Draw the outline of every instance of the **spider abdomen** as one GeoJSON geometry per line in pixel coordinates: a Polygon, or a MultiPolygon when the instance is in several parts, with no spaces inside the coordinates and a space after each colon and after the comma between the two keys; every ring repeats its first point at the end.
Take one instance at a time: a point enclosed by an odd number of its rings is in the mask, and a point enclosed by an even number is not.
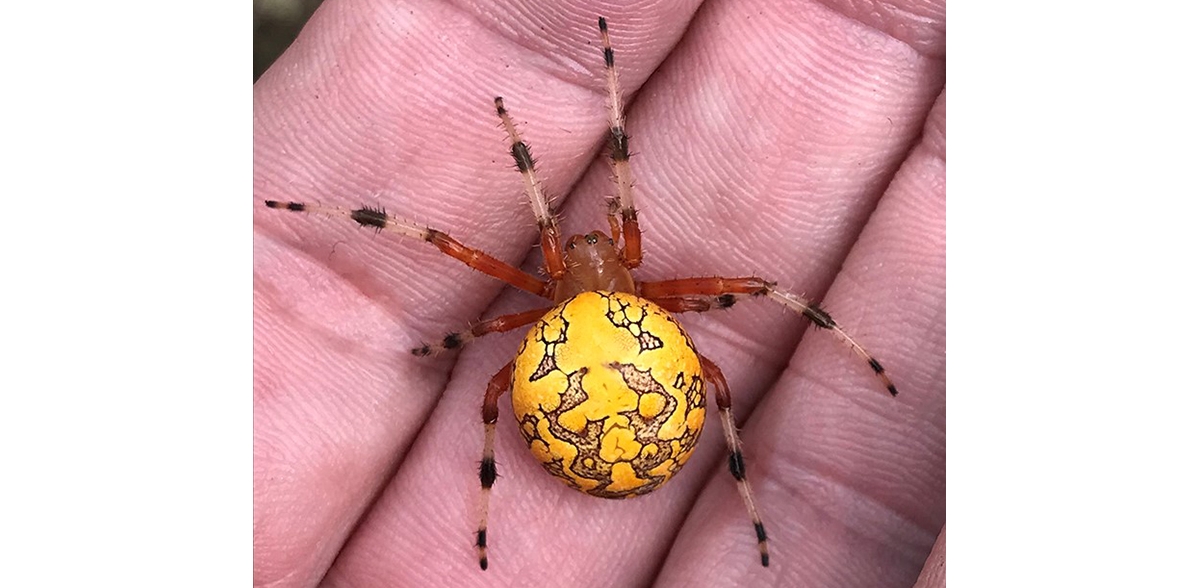
{"type": "Polygon", "coordinates": [[[699,438],[705,418],[705,384],[700,359],[689,336],[668,312],[644,299],[628,293],[593,291],[579,294],[554,307],[536,323],[525,338],[514,363],[512,389],[514,410],[521,432],[538,460],[549,473],[582,492],[606,498],[620,498],[644,494],[658,488],[677,472],[689,458],[699,438]]]}

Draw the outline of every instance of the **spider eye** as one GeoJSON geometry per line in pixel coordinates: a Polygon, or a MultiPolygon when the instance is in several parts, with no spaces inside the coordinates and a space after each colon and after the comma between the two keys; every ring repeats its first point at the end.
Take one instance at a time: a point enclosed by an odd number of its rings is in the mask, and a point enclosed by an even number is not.
{"type": "Polygon", "coordinates": [[[573,239],[567,243],[567,249],[572,250],[576,248],[576,243],[574,239],[573,239]]]}
{"type": "Polygon", "coordinates": [[[610,246],[613,245],[614,245],[614,241],[611,237],[607,239],[610,246]]]}
{"type": "Polygon", "coordinates": [[[599,240],[597,234],[593,232],[588,234],[585,238],[586,242],[592,245],[596,244],[599,240]]]}

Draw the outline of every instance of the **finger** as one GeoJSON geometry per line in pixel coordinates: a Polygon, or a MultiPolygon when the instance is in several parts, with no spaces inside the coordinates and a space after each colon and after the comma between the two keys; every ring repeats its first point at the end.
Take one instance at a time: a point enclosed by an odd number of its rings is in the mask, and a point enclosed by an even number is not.
{"type": "MultiPolygon", "coordinates": [[[[388,4],[341,0],[325,4],[293,47],[255,86],[255,583],[309,586],[322,576],[360,515],[399,462],[441,392],[451,360],[417,360],[405,352],[423,338],[461,328],[477,316],[502,285],[457,263],[422,243],[367,231],[343,220],[267,210],[261,200],[308,201],[349,208],[368,205],[445,231],[508,262],[520,262],[536,238],[536,229],[494,112],[493,97],[502,95],[533,146],[548,193],[561,195],[583,169],[606,129],[601,77],[573,64],[598,60],[594,33],[596,15],[581,3],[563,3],[550,10],[511,4],[494,14],[473,14],[452,6],[388,4]]],[[[627,83],[636,88],[683,30],[677,9],[639,14],[640,58],[632,60],[627,83]]],[[[614,17],[636,20],[617,10],[614,17]]]]}
{"type": "Polygon", "coordinates": [[[945,588],[946,584],[945,573],[946,560],[945,527],[943,526],[916,583],[914,588],[945,588]]]}
{"type": "MultiPolygon", "coordinates": [[[[940,52],[922,53],[905,39],[896,39],[822,6],[768,6],[716,3],[701,10],[678,49],[643,90],[630,115],[631,145],[640,219],[645,232],[646,262],[636,275],[641,279],[665,279],[699,275],[760,275],[820,301],[881,195],[919,135],[945,77],[940,52]]],[[[700,350],[723,366],[734,390],[733,413],[743,420],[786,367],[806,322],[765,302],[742,302],[727,312],[683,317],[700,350]]],[[[669,508],[629,506],[607,516],[609,527],[670,536],[698,487],[688,473],[710,472],[712,483],[733,490],[720,437],[709,431],[685,473],[659,492],[673,496],[669,508]]],[[[597,163],[567,207],[567,233],[594,228],[597,217],[582,194],[607,194],[612,188],[606,169],[597,163]]],[[[737,573],[759,566],[752,527],[738,500],[721,504],[736,522],[735,535],[746,544],[744,559],[722,571],[702,565],[705,584],[724,577],[736,583],[737,573]]],[[[852,318],[894,310],[886,300],[872,305],[826,307],[891,371],[887,340],[876,340],[852,328],[852,318]]],[[[875,376],[826,333],[813,332],[811,337],[830,346],[848,369],[870,383],[875,376]]],[[[772,516],[759,499],[768,529],[772,516]]],[[[752,472],[758,458],[745,451],[752,472]]],[[[660,552],[647,549],[647,559],[660,552]]],[[[887,273],[886,265],[872,270],[887,273]]]]}
{"type": "MultiPolygon", "coordinates": [[[[770,584],[802,586],[912,586],[945,519],[945,104],[943,94],[930,116],[923,139],[907,158],[836,279],[826,299],[829,309],[845,309],[842,323],[877,342],[902,393],[895,400],[879,393],[871,376],[862,372],[840,347],[823,337],[805,337],[785,372],[745,424],[743,437],[747,466],[770,536],[773,561],[770,584]]],[[[660,579],[669,586],[752,568],[732,545],[753,546],[735,507],[740,502],[733,486],[714,479],[701,495],[679,537],[660,579]]]]}

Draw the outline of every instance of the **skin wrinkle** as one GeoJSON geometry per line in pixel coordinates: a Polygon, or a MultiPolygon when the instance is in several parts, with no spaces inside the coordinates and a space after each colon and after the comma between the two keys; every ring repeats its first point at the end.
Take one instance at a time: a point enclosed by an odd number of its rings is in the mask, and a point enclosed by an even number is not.
{"type": "MultiPolygon", "coordinates": [[[[847,515],[844,520],[854,532],[885,547],[894,547],[896,543],[888,540],[909,538],[914,539],[904,546],[912,557],[925,556],[927,549],[920,549],[934,540],[936,533],[929,533],[924,524],[901,512],[880,498],[863,492],[845,480],[844,472],[821,462],[806,462],[802,460],[778,460],[772,476],[763,478],[764,482],[773,485],[772,490],[784,492],[796,496],[814,496],[827,501],[813,500],[808,502],[831,518],[847,515]],[[868,520],[856,520],[863,510],[881,511],[905,524],[905,529],[892,533],[892,537],[886,536],[887,529],[882,529],[868,520]],[[854,505],[855,512],[836,511],[838,505],[827,499],[832,495],[840,496],[843,503],[850,503],[854,505]],[[785,465],[790,471],[785,473],[782,469],[785,465]],[[849,523],[859,523],[857,527],[849,523]]],[[[835,387],[831,392],[838,393],[835,387]]]]}
{"type": "MultiPolygon", "coordinates": [[[[318,345],[322,348],[342,350],[353,356],[368,356],[381,353],[387,349],[377,346],[380,342],[377,338],[380,332],[367,323],[349,323],[341,327],[323,322],[313,317],[295,311],[290,300],[281,292],[276,291],[268,293],[263,292],[258,300],[279,300],[274,306],[278,308],[278,312],[291,317],[293,321],[304,324],[306,331],[319,332],[318,345]],[[370,354],[361,352],[370,351],[370,354]]],[[[337,303],[345,305],[350,298],[344,295],[333,295],[329,301],[323,300],[323,304],[337,303]]],[[[368,306],[367,311],[374,310],[385,311],[373,299],[367,298],[368,306]]],[[[256,279],[266,280],[256,275],[256,279]]],[[[260,310],[256,305],[256,313],[260,310]]]]}
{"type": "Polygon", "coordinates": [[[934,16],[922,16],[913,11],[904,10],[895,4],[876,0],[845,0],[841,2],[834,0],[816,0],[833,12],[862,25],[868,29],[876,31],[903,43],[925,57],[940,60],[945,59],[945,5],[940,5],[941,11],[934,16]],[[907,38],[894,32],[882,29],[880,25],[885,24],[890,16],[893,27],[900,30],[927,30],[917,25],[931,25],[937,29],[934,34],[921,39],[907,38]],[[895,19],[897,15],[911,16],[914,23],[895,19]],[[863,13],[870,14],[887,13],[875,18],[864,18],[863,13]],[[868,9],[875,6],[886,7],[876,12],[868,9]]]}
{"type": "MultiPolygon", "coordinates": [[[[444,313],[430,312],[428,307],[412,307],[412,311],[405,305],[396,304],[395,300],[416,298],[421,291],[412,284],[403,282],[385,287],[379,277],[379,272],[396,264],[387,257],[371,256],[362,260],[361,254],[378,250],[377,247],[392,247],[392,242],[374,247],[356,247],[346,253],[349,258],[334,263],[331,255],[321,255],[319,250],[303,248],[296,250],[317,265],[327,266],[328,271],[357,292],[377,310],[390,316],[399,324],[425,324],[432,328],[447,327],[453,324],[444,313]]],[[[414,248],[412,261],[420,265],[440,263],[443,255],[436,251],[419,251],[426,247],[403,243],[393,237],[397,248],[414,248]]],[[[448,270],[447,274],[435,275],[425,287],[441,291],[451,290],[460,280],[448,270]]],[[[310,317],[300,317],[310,328],[324,332],[340,341],[351,344],[344,335],[337,334],[325,324],[310,317]]],[[[288,245],[285,239],[267,236],[282,248],[288,245]]],[[[358,228],[358,232],[368,232],[369,229],[358,228]]],[[[463,267],[463,273],[474,271],[463,267]]]]}
{"type": "Polygon", "coordinates": [[[527,41],[534,39],[542,42],[544,37],[530,37],[511,27],[506,30],[501,27],[498,21],[485,19],[479,14],[453,2],[446,2],[448,6],[453,6],[469,16],[485,30],[493,34],[495,38],[520,51],[502,52],[505,56],[504,60],[531,66],[549,77],[580,89],[594,93],[596,101],[601,104],[606,95],[603,85],[597,87],[594,80],[594,74],[589,75],[589,68],[579,60],[572,57],[579,49],[573,46],[543,46],[548,44],[527,41]]]}
{"type": "MultiPolygon", "coordinates": [[[[608,95],[602,75],[595,67],[600,45],[594,29],[596,7],[576,11],[581,18],[562,17],[539,24],[525,11],[517,21],[528,26],[520,27],[510,24],[506,26],[492,17],[497,15],[475,11],[478,6],[469,6],[452,1],[443,3],[468,15],[485,30],[501,40],[522,51],[501,53],[504,61],[529,65],[552,78],[593,94],[589,103],[602,106],[608,95]],[[579,45],[579,38],[587,39],[587,43],[579,45]],[[523,55],[534,59],[522,59],[523,55]]],[[[626,21],[618,59],[630,73],[650,73],[654,68],[641,66],[636,60],[645,59],[644,39],[633,35],[635,23],[626,21]]],[[[627,75],[621,81],[626,100],[626,110],[646,78],[646,74],[631,78],[627,75]]],[[[673,48],[682,37],[686,27],[674,24],[665,30],[675,34],[665,36],[672,39],[668,47],[673,48]]],[[[653,32],[655,40],[663,38],[664,27],[654,27],[653,32]]],[[[503,12],[513,13],[513,7],[519,11],[523,3],[504,7],[503,12]]],[[[693,3],[681,2],[682,6],[689,7],[693,3]]]]}

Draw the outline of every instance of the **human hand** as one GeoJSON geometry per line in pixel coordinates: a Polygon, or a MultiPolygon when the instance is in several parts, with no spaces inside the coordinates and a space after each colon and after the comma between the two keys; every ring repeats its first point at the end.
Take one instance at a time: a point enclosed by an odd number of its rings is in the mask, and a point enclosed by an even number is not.
{"type": "Polygon", "coordinates": [[[545,474],[530,456],[502,402],[496,449],[500,475],[490,503],[490,570],[480,572],[473,551],[482,438],[479,410],[487,378],[515,354],[517,334],[489,336],[455,355],[418,359],[406,349],[479,318],[530,309],[543,302],[470,270],[425,244],[361,230],[345,220],[288,215],[260,207],[264,199],[379,206],[531,270],[540,262],[534,225],[490,102],[501,94],[538,160],[540,178],[559,200],[564,234],[605,228],[603,198],[615,193],[605,157],[598,157],[607,127],[595,8],[568,3],[551,8],[376,5],[356,0],[329,0],[293,48],[255,86],[255,583],[292,586],[351,583],[361,585],[638,585],[657,580],[667,585],[911,585],[944,521],[944,238],[944,6],[911,5],[864,24],[821,5],[711,2],[607,10],[625,95],[636,95],[628,121],[646,261],[634,274],[642,281],[706,275],[758,275],[822,300],[825,308],[887,367],[901,394],[892,400],[867,368],[832,337],[766,300],[747,300],[726,311],[681,317],[701,351],[722,366],[733,391],[749,473],[771,541],[772,567],[759,567],[753,532],[728,470],[715,410],[691,463],[661,490],[632,501],[604,501],[572,491],[545,474]]]}

